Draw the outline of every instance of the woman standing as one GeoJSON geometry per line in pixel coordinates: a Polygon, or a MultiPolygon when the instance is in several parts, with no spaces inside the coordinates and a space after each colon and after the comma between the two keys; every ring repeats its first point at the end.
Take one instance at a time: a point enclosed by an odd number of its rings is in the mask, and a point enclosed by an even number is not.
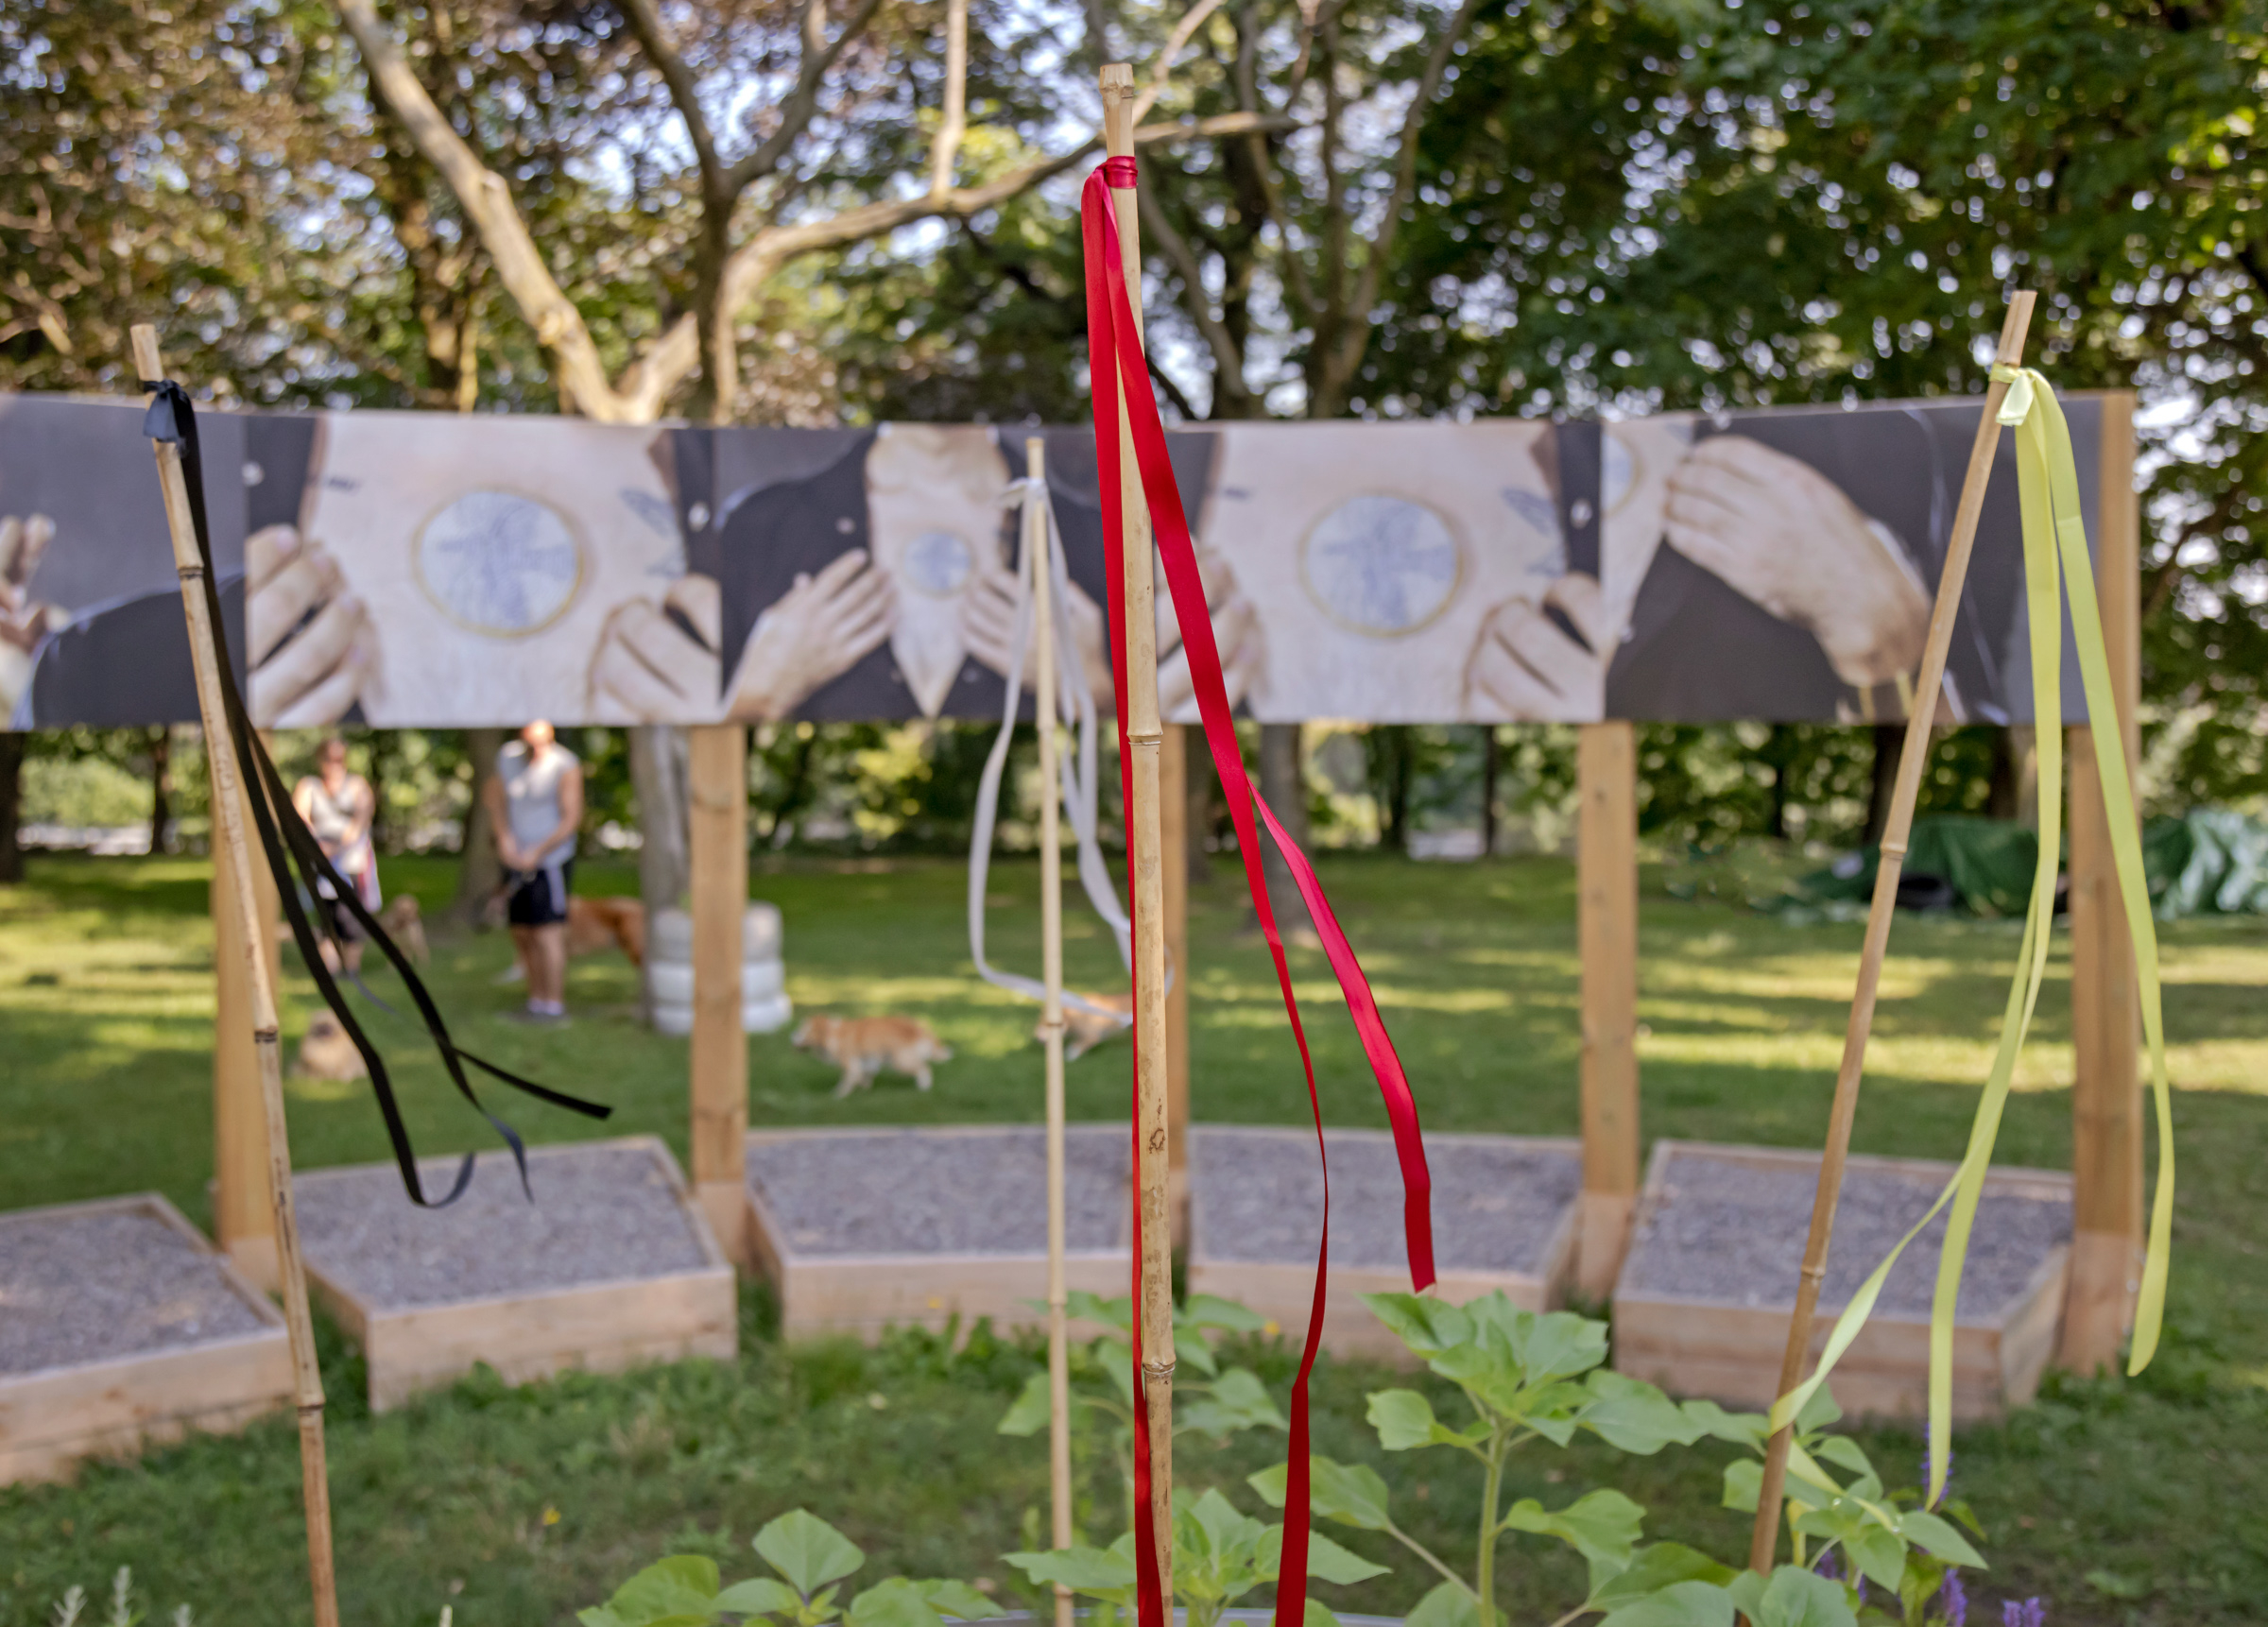
{"type": "MultiPolygon", "coordinates": [[[[345,741],[335,735],[324,739],[318,751],[318,773],[300,779],[293,792],[293,804],[334,868],[352,886],[365,910],[374,915],[382,903],[371,830],[374,814],[374,794],[368,779],[348,770],[345,741]]],[[[327,881],[317,881],[318,905],[330,941],[335,944],[346,972],[358,972],[366,935],[327,881]]]]}

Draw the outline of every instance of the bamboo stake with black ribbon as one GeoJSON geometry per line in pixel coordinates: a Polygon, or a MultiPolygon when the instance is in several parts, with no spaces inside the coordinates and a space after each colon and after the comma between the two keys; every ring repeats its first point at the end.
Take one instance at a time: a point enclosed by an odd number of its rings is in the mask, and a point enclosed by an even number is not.
{"type": "MultiPolygon", "coordinates": [[[[327,1477],[323,1393],[296,1218],[282,1077],[277,1001],[262,944],[244,797],[265,794],[260,786],[243,786],[220,686],[218,644],[213,625],[179,445],[160,440],[155,455],[182,595],[204,736],[216,844],[224,847],[232,878],[238,943],[245,946],[260,1094],[266,1131],[269,1194],[274,1213],[278,1273],[294,1377],[314,1616],[317,1627],[337,1627],[338,1614],[327,1477]]],[[[159,382],[166,376],[154,327],[139,323],[130,329],[131,358],[139,380],[159,382]]]]}
{"type": "MultiPolygon", "coordinates": [[[[1788,1396],[1803,1379],[1846,1164],[1890,927],[1954,625],[1957,619],[1984,499],[2000,440],[1998,414],[2008,386],[1995,380],[1986,391],[1936,593],[1913,708],[1908,717],[1888,813],[1813,1213],[1777,1394],[1788,1396]]],[[[1775,1560],[1793,1420],[1769,1440],[1752,1537],[1750,1568],[1768,1574],[1775,1560]]],[[[1995,357],[1996,364],[2019,365],[2036,298],[2031,291],[2019,291],[2011,300],[1995,357]]]]}
{"type": "MultiPolygon", "coordinates": [[[[1171,1612],[1173,1541],[1172,1498],[1174,1345],[1172,1276],[1160,764],[1163,739],[1157,682],[1157,637],[1152,529],[1121,381],[1119,412],[1123,508],[1126,737],[1131,761],[1121,764],[1130,827],[1129,880],[1133,904],[1135,1007],[1139,1028],[1136,1131],[1141,1150],[1142,1297],[1134,1310],[1142,1332],[1143,1390],[1147,1410],[1151,1502],[1161,1592],[1171,1612]]],[[[1112,62],[1100,70],[1106,152],[1112,159],[1132,159],[1136,87],[1131,65],[1112,62]]],[[[1111,188],[1125,282],[1132,291],[1137,338],[1142,336],[1138,194],[1134,186],[1111,188]]]]}
{"type": "MultiPolygon", "coordinates": [[[[1044,442],[1033,436],[1025,440],[1027,483],[1022,516],[1024,565],[1031,572],[1035,684],[1035,720],[1039,747],[1041,928],[1046,1179],[1048,1356],[1050,1412],[1051,1540],[1057,1551],[1073,1545],[1067,1314],[1065,1098],[1059,779],[1051,539],[1045,482],[1044,442]]],[[[1073,1590],[1059,1584],[1055,1588],[1056,1627],[1072,1627],[1073,1590]]]]}

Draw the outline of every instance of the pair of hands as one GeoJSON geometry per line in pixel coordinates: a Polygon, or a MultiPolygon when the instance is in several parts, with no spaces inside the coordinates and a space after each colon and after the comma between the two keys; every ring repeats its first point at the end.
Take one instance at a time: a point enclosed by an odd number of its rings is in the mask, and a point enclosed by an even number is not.
{"type": "MultiPolygon", "coordinates": [[[[1214,557],[1201,558],[1200,570],[1229,706],[1234,707],[1258,686],[1265,654],[1257,613],[1242,593],[1228,566],[1214,557]]],[[[1016,629],[1017,580],[1004,570],[980,576],[964,600],[964,630],[971,655],[1004,677],[1010,665],[1016,629]]],[[[1111,708],[1114,697],[1114,678],[1103,611],[1075,582],[1069,582],[1065,607],[1080,671],[1099,711],[1111,708]]],[[[1155,585],[1160,713],[1169,719],[1195,706],[1186,649],[1161,573],[1155,585]]],[[[1036,686],[1036,675],[1027,650],[1022,685],[1028,690],[1036,686]]]]}
{"type": "MultiPolygon", "coordinates": [[[[1668,479],[1662,535],[1669,544],[1776,617],[1813,633],[1842,681],[1864,690],[1913,672],[1919,663],[1931,609],[1929,594],[1892,541],[1832,481],[1809,465],[1742,436],[1723,436],[1701,442],[1668,479]]],[[[1538,601],[1512,600],[1495,608],[1485,621],[1466,673],[1467,709],[1474,714],[1527,721],[1589,721],[1604,716],[1604,685],[1614,636],[1597,581],[1572,574],[1554,584],[1538,601]],[[1555,608],[1574,627],[1580,642],[1547,613],[1555,608]]]]}
{"type": "MultiPolygon", "coordinates": [[[[853,550],[814,574],[799,574],[790,591],[765,611],[751,630],[722,701],[722,595],[713,578],[690,574],[678,579],[659,602],[640,597],[616,608],[602,633],[589,676],[593,709],[615,721],[679,721],[703,717],[743,723],[783,721],[813,693],[847,671],[890,636],[897,609],[895,588],[863,550],[853,550]]],[[[1257,617],[1224,566],[1207,570],[1207,590],[1232,706],[1258,677],[1262,653],[1257,617]]],[[[1005,570],[980,574],[962,600],[963,635],[971,656],[1005,677],[1014,647],[1016,581],[1005,570]]],[[[1074,584],[1067,603],[1078,665],[1099,708],[1109,705],[1113,687],[1101,608],[1074,584]]],[[[1160,594],[1160,706],[1168,715],[1194,699],[1178,629],[1160,594]]],[[[1024,687],[1035,680],[1026,659],[1024,687]]]]}

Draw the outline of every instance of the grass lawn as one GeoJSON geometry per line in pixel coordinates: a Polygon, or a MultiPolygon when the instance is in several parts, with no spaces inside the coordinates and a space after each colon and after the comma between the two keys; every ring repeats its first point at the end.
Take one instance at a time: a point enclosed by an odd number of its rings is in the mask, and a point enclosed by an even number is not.
{"type": "MultiPolygon", "coordinates": [[[[716,1551],[731,1575],[755,1569],[746,1540],[766,1517],[801,1503],[841,1526],[873,1556],[866,1573],[1014,1578],[996,1556],[1035,1540],[1046,1497],[1043,1442],[996,1438],[990,1428],[1033,1365],[1029,1347],[901,1337],[878,1350],[779,1344],[762,1290],[747,1292],[743,1359],[511,1389],[477,1380],[380,1419],[363,1411],[357,1356],[335,1332],[326,1344],[343,1608],[352,1624],[432,1623],[446,1604],[464,1627],[565,1622],[635,1567],[674,1549],[716,1551]]],[[[2268,926],[2200,921],[2165,932],[2181,1173],[2168,1344],[2143,1379],[2053,1380],[2037,1407],[1961,1437],[1955,1484],[1986,1521],[1993,1567],[1972,1598],[2047,1596],[2053,1623],[2261,1622],[2268,1607],[2268,926]]],[[[157,1189],[201,1221],[210,1169],[211,937],[200,861],[47,859],[0,897],[0,1207],[157,1189]]],[[[1429,1128],[1575,1134],[1577,996],[1572,866],[1544,859],[1452,865],[1341,858],[1324,868],[1396,1034],[1429,1128]]],[[[966,960],[961,867],[924,861],[774,865],[751,887],[784,910],[790,991],[800,1008],[923,1015],[957,1051],[927,1097],[893,1078],[847,1104],[829,1100],[833,1070],[770,1036],[751,1038],[751,1121],[759,1125],[1038,1119],[1040,1080],[1029,1008],[975,982],[966,960]]],[[[1815,1146],[1823,1131],[1861,929],[1796,925],[1663,896],[1650,873],[1643,904],[1641,1047],[1647,1135],[1815,1146]]],[[[126,1563],[163,1614],[183,1600],[230,1627],[305,1618],[294,1432],[277,1422],[87,1471],[76,1486],[0,1490],[0,1627],[43,1623],[68,1584],[99,1592],[126,1563]]],[[[432,982],[471,1050],[619,1108],[600,1126],[495,1089],[490,1100],[535,1140],[652,1130],[684,1153],[687,1048],[635,1025],[633,974],[613,955],[574,968],[570,1030],[529,1032],[503,1020],[517,994],[491,984],[509,949],[495,935],[437,943],[432,982]]],[[[2018,934],[2013,925],[1904,918],[1895,935],[1856,1145],[1864,1152],[1955,1156],[1987,1062],[2018,934]]],[[[1308,1111],[1271,978],[1227,873],[1192,895],[1193,1097],[1203,1120],[1297,1123],[1308,1111]]],[[[1649,1532],[1739,1555],[1747,1520],[1715,1507],[1720,1448],[1633,1460],[1579,1448],[1531,1463],[1509,1490],[1554,1505],[1609,1482],[1650,1506],[1649,1532]]],[[[1328,1362],[1317,1383],[1317,1450],[1377,1464],[1420,1533],[1449,1554],[1469,1553],[1478,1479],[1426,1456],[1383,1457],[1360,1420],[1383,1369],[1328,1362]]],[[[2070,1158],[2068,966],[2060,946],[2002,1135],[2000,1161],[2059,1167],[2070,1158]]],[[[1383,1125],[1383,1116],[1319,952],[1295,954],[1331,1124],[1383,1125]]],[[[292,1081],[292,1147],[301,1167],[387,1156],[365,1088],[292,1081]]],[[[382,1017],[421,1152],[489,1144],[405,1021],[382,1017]]],[[[1550,1620],[1581,1595],[1573,1565],[1516,1538],[1506,1549],[1513,1621],[1550,1620]]],[[[1037,966],[1036,865],[996,866],[990,948],[1005,965],[1037,966]]],[[[1108,1049],[1071,1069],[1074,1118],[1123,1115],[1125,1052],[1108,1049]]],[[[1248,1436],[1224,1448],[1189,1447],[1181,1475],[1257,1506],[1239,1480],[1270,1447],[1248,1436]]],[[[1343,1609],[1400,1612],[1424,1589],[1410,1570],[1326,1596],[1343,1609]]],[[[1068,946],[1074,985],[1104,985],[1114,969],[1101,928],[1074,915],[1068,946]]],[[[446,864],[398,860],[387,876],[438,910],[453,880],[446,864]]],[[[1918,1437],[1884,1429],[1862,1436],[1897,1482],[1917,1477],[1918,1437]]],[[[1109,1536],[1118,1497],[1099,1459],[1089,1489],[1090,1535],[1109,1536]]],[[[290,976],[287,1040],[317,1006],[309,984],[290,976]]],[[[578,885],[631,892],[630,867],[593,865],[578,885]]],[[[1272,1347],[1251,1356],[1280,1387],[1291,1359],[1272,1347]]]]}

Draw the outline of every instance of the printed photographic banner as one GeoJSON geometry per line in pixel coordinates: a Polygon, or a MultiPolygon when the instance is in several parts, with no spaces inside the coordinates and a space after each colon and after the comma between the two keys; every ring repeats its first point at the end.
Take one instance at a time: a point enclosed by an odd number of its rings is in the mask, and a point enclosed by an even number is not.
{"type": "MultiPolygon", "coordinates": [[[[571,419],[374,412],[281,414],[201,414],[214,537],[230,634],[261,724],[399,727],[999,716],[1014,629],[1015,506],[1028,434],[1040,436],[1072,586],[1073,663],[1108,706],[1101,520],[1091,431],[917,425],[827,431],[607,426],[571,419]]],[[[1906,715],[1979,404],[1953,401],[1649,418],[1623,422],[1230,423],[1185,426],[1171,437],[1233,700],[1262,721],[1894,721],[1906,715]]],[[[194,721],[196,708],[171,557],[138,403],[0,395],[0,714],[19,728],[194,721]]],[[[2029,721],[2014,454],[2004,437],[1956,630],[1943,706],[1966,721],[2029,721]]],[[[1170,716],[1194,720],[1177,629],[1160,594],[1161,692],[1170,716]]],[[[2068,402],[2093,535],[2100,403],[2068,402]]],[[[2083,715],[2067,653],[2066,715],[2083,715]]]]}

